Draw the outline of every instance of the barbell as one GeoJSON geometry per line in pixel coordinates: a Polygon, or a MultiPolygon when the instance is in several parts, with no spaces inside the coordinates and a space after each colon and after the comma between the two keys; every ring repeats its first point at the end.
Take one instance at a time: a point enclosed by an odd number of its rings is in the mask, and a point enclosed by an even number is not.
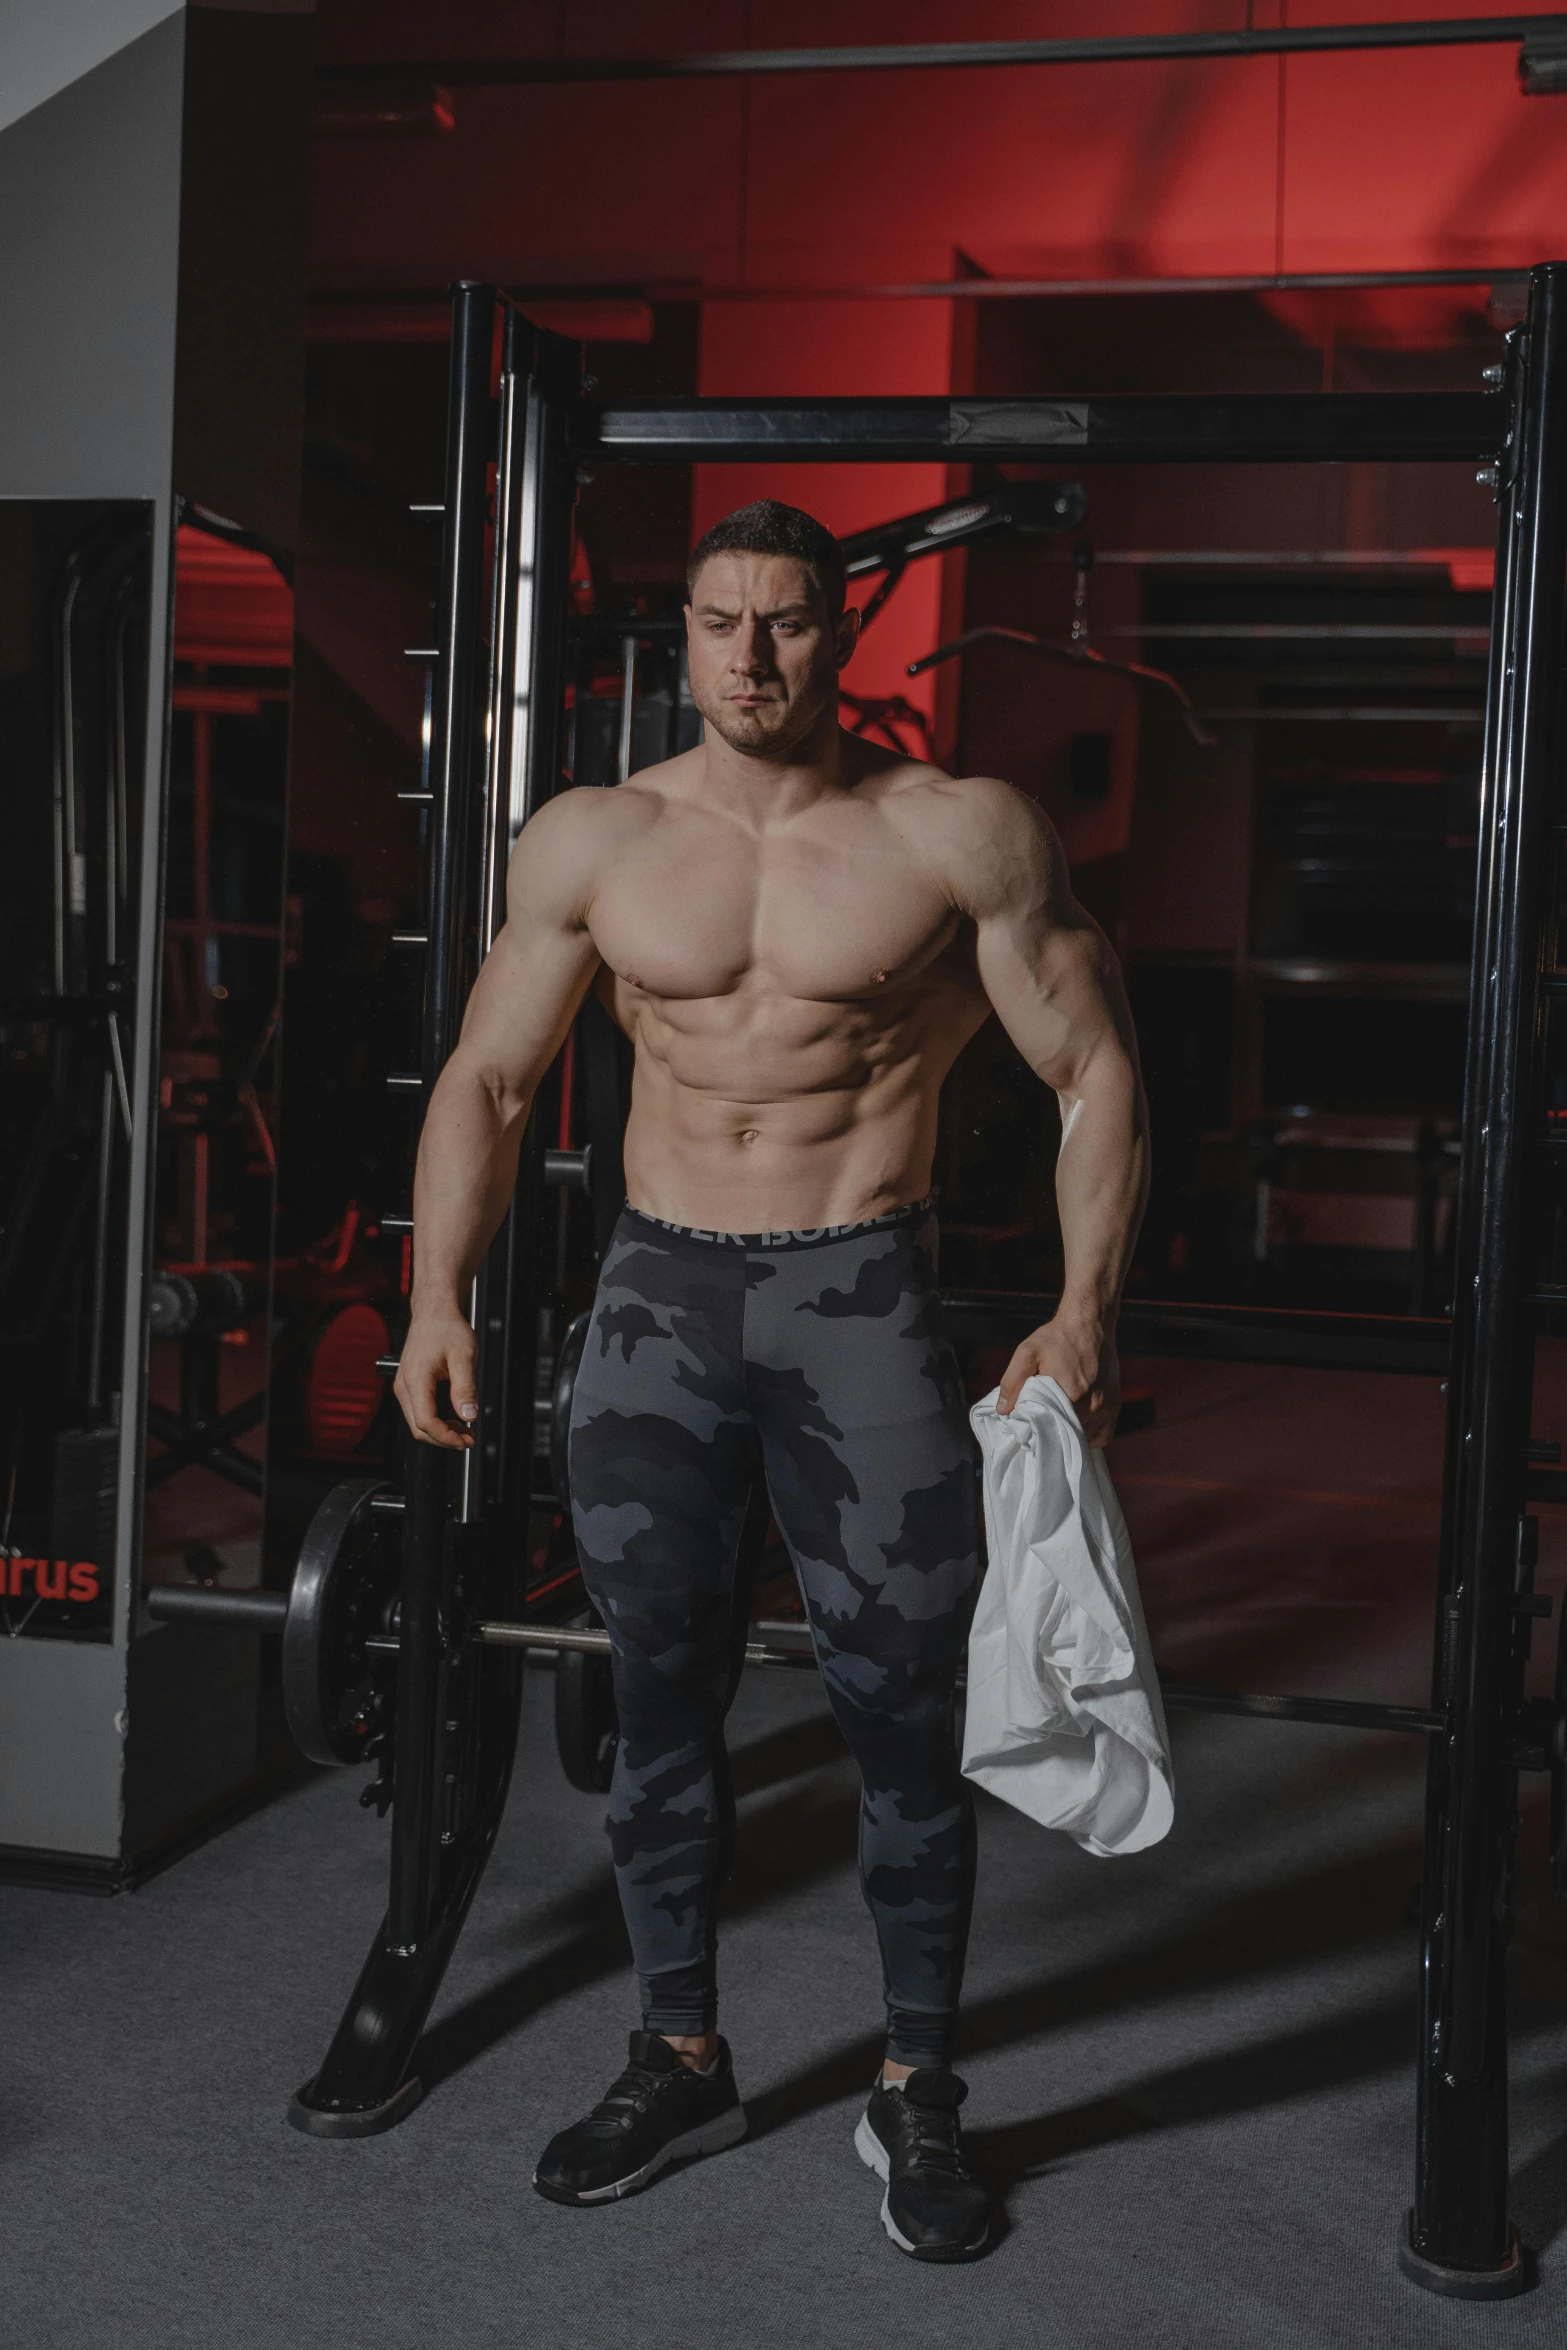
{"type": "MultiPolygon", "coordinates": [[[[146,1594],[147,1613],[158,1622],[201,1624],[281,1638],[281,1694],[287,1727],[300,1752],[319,1765],[346,1765],[374,1758],[390,1725],[398,1634],[402,1498],[385,1480],[360,1476],[339,1482],[320,1503],[304,1536],[289,1591],[174,1585],[153,1586],[146,1594]]],[[[518,1647],[557,1654],[556,1730],[562,1764],[570,1783],[587,1792],[607,1790],[618,1732],[609,1668],[610,1635],[594,1625],[475,1619],[451,1627],[458,1640],[483,1646],[518,1647]]],[[[744,1646],[747,1665],[798,1668],[815,1664],[809,1635],[802,1626],[775,1625],[744,1646]]]]}

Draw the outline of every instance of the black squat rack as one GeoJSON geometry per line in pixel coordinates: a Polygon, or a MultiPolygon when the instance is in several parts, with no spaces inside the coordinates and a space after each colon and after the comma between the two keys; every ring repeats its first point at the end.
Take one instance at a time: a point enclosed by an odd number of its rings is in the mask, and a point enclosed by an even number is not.
{"type": "MultiPolygon", "coordinates": [[[[506,858],[520,828],[562,781],[571,513],[579,464],[749,461],[1263,462],[1469,461],[1496,489],[1498,522],[1452,1321],[1132,1303],[1118,1332],[1127,1351],[1448,1376],[1446,1468],[1430,1707],[1165,1687],[1167,1702],[1207,1710],[1424,1735],[1430,1756],[1423,1896],[1415,2199],[1398,2252],[1405,2274],[1431,2291],[1480,2299],[1520,2291],[1529,2275],[1508,2211],[1505,1961],[1520,1770],[1552,1774],[1554,1871],[1567,1889],[1567,1649],[1559,1644],[1555,1697],[1525,1703],[1530,1624],[1550,1606],[1533,1595],[1534,1501],[1567,1502],[1559,1446],[1530,1440],[1534,1337],[1567,1296],[1552,1261],[1556,1180],[1567,1145],[1550,1112],[1551,1002],[1567,993],[1557,962],[1558,861],[1567,823],[1560,777],[1567,508],[1567,263],[1534,271],[1527,320],[1475,393],[1071,399],[944,398],[597,402],[583,395],[579,349],[533,327],[492,287],[455,288],[442,578],[426,790],[428,895],[420,1067],[388,1080],[423,1101],[453,1046],[473,975],[502,918],[506,858]]],[[[322,1761],[379,1760],[364,1800],[393,1811],[389,1909],[320,2070],[294,2099],[290,2118],[313,2135],[364,2135],[395,2125],[420,2098],[417,2042],[498,1829],[514,1755],[524,1648],[603,1655],[608,1635],[530,1616],[522,1588],[534,1470],[539,1335],[557,1244],[552,1184],[593,1185],[585,1154],[547,1147],[547,1115],[535,1110],[510,1211],[474,1289],[480,1372],[479,1442],[464,1456],[414,1446],[405,1493],[362,1478],[335,1489],[308,1535],[291,1595],[172,1589],[148,1594],[153,1614],[219,1617],[282,1633],[289,1718],[304,1749],[322,1761]]],[[[1047,1297],[948,1295],[948,1326],[958,1341],[1015,1340],[1051,1310],[1047,1297]]],[[[765,1635],[746,1650],[750,1663],[810,1666],[808,1646],[765,1635]]]]}

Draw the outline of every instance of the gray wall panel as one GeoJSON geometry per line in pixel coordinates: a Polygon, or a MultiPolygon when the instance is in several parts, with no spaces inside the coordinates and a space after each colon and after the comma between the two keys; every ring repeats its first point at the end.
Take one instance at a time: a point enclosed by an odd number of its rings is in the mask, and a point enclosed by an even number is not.
{"type": "Polygon", "coordinates": [[[125,1726],[125,1656],[119,1649],[44,1640],[0,1641],[0,1844],[40,1851],[113,1859],[121,1850],[123,1749],[125,1726]]]}
{"type": "MultiPolygon", "coordinates": [[[[129,1219],[133,1235],[144,1228],[156,1077],[156,909],[160,889],[166,673],[169,569],[185,20],[181,10],[0,132],[0,495],[36,498],[147,497],[156,503],[144,828],[142,845],[137,1020],[131,1079],[136,1131],[129,1219]]],[[[113,1649],[39,1640],[14,1640],[0,1646],[0,1843],[105,1856],[119,1852],[122,1831],[128,1605],[139,1519],[143,1365],[138,1271],[128,1303],[116,1568],[117,1618],[113,1649]]]]}
{"type": "Polygon", "coordinates": [[[0,134],[0,494],[40,497],[167,496],[172,438],[178,273],[184,17],[182,10],[0,134]]]}

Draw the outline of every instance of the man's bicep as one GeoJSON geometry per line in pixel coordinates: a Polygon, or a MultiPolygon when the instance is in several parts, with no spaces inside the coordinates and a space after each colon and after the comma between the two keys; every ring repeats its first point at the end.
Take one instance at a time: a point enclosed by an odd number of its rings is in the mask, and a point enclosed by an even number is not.
{"type": "Polygon", "coordinates": [[[1130,1016],[1118,963],[1103,932],[1072,895],[1064,854],[1057,835],[1041,813],[1029,806],[1027,823],[1010,825],[1005,870],[994,875],[987,904],[975,914],[978,973],[987,995],[1017,1048],[1045,1083],[1068,1095],[1094,1057],[1107,1051],[1119,1057],[1134,1054],[1130,1016]]]}

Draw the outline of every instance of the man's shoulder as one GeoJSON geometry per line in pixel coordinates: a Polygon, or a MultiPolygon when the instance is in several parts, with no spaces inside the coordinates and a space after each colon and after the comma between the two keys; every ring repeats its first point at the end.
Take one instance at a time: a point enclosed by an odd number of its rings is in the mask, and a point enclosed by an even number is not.
{"type": "Polygon", "coordinates": [[[886,771],[879,804],[906,852],[957,909],[980,921],[1022,904],[1060,909],[1070,898],[1065,863],[1055,831],[1037,803],[1002,778],[985,775],[954,777],[932,766],[906,768],[886,771]]]}
{"type": "Polygon", "coordinates": [[[589,840],[654,821],[666,797],[659,784],[660,769],[652,769],[619,786],[607,788],[593,785],[571,786],[555,794],[535,812],[526,829],[539,840],[589,840]]]}
{"type": "Polygon", "coordinates": [[[508,899],[514,914],[534,919],[582,921],[604,877],[644,833],[659,822],[667,801],[653,780],[658,770],[612,789],[581,785],[559,792],[534,813],[517,838],[508,879],[508,899]]]}
{"type": "Polygon", "coordinates": [[[1035,802],[1009,782],[989,775],[955,777],[933,765],[911,761],[869,778],[870,794],[887,818],[908,838],[933,848],[959,852],[1049,835],[1049,823],[1035,802]]]}
{"type": "Polygon", "coordinates": [[[614,853],[620,844],[657,823],[678,786],[679,759],[641,773],[618,787],[574,786],[557,793],[532,815],[519,840],[536,859],[585,855],[597,858],[614,853]]]}

